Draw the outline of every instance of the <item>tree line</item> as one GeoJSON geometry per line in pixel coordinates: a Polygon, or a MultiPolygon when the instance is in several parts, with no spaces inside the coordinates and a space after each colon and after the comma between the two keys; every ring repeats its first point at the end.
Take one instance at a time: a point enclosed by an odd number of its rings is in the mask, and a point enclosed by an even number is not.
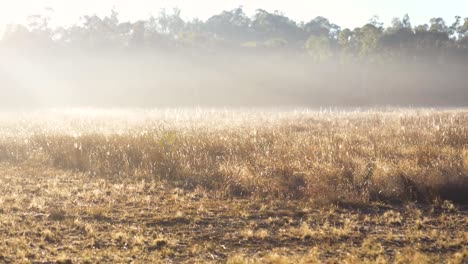
{"type": "Polygon", "coordinates": [[[278,11],[270,12],[259,8],[251,18],[245,13],[242,7],[216,14],[205,21],[196,18],[186,22],[181,18],[181,9],[161,10],[157,16],[152,16],[147,19],[134,22],[122,22],[117,11],[113,10],[104,18],[96,15],[83,16],[77,24],[71,26],[52,28],[50,24],[50,17],[43,15],[33,15],[28,17],[26,25],[8,25],[0,42],[0,46],[33,49],[59,49],[76,48],[88,50],[156,50],[169,51],[186,50],[209,51],[224,50],[261,51],[282,50],[308,55],[312,59],[317,61],[338,60],[342,61],[353,60],[362,60],[377,62],[395,59],[416,60],[435,59],[440,62],[449,59],[465,60],[468,53],[468,18],[457,16],[451,25],[441,18],[431,18],[428,24],[412,25],[409,15],[405,15],[401,18],[394,18],[388,27],[384,27],[377,17],[373,17],[365,25],[352,29],[340,27],[324,17],[319,16],[307,22],[297,22],[278,11]]]}

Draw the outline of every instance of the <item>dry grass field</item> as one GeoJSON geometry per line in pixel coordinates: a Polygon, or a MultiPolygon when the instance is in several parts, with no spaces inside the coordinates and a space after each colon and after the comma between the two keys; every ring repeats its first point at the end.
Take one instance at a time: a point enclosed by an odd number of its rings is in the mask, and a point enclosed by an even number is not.
{"type": "Polygon", "coordinates": [[[0,262],[123,263],[178,262],[277,263],[440,263],[468,263],[468,110],[405,109],[347,111],[193,110],[80,110],[0,113],[0,262]]]}

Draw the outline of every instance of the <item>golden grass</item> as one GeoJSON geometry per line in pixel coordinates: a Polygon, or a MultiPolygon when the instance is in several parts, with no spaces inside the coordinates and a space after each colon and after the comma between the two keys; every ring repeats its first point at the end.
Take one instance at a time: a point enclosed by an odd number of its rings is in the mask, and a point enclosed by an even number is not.
{"type": "Polygon", "coordinates": [[[293,111],[286,112],[201,110],[131,111],[111,111],[72,110],[64,112],[26,113],[15,118],[3,116],[0,134],[0,161],[19,163],[34,162],[87,173],[94,176],[114,180],[126,178],[161,180],[186,189],[202,188],[221,197],[236,197],[308,198],[331,201],[403,201],[414,200],[426,202],[439,198],[463,202],[468,201],[468,111],[460,110],[442,111],[426,110],[356,111],[347,112],[293,111]]]}
{"type": "Polygon", "coordinates": [[[352,112],[212,110],[123,111],[77,110],[0,114],[0,262],[11,263],[49,262],[62,263],[379,263],[466,263],[468,258],[468,222],[466,205],[468,193],[468,110],[405,110],[353,111],[352,112]]]}
{"type": "Polygon", "coordinates": [[[318,204],[307,200],[242,198],[232,199],[219,199],[200,189],[188,191],[155,181],[129,179],[110,181],[82,173],[49,168],[41,164],[21,164],[17,166],[0,162],[0,263],[7,263],[246,263],[466,263],[468,257],[468,225],[467,208],[447,201],[437,201],[429,206],[411,202],[403,206],[374,203],[353,205],[318,204]]]}

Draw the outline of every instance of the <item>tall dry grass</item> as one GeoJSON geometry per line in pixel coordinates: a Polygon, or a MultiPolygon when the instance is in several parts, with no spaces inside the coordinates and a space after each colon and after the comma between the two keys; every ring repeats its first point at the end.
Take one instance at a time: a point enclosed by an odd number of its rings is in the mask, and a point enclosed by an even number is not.
{"type": "Polygon", "coordinates": [[[448,199],[468,203],[468,110],[406,110],[402,109],[366,111],[308,111],[190,110],[141,111],[122,111],[74,110],[61,112],[11,113],[0,116],[0,162],[31,162],[84,172],[91,177],[102,177],[112,180],[144,179],[163,181],[185,188],[203,188],[216,195],[227,197],[248,196],[278,198],[308,198],[324,200],[357,200],[365,202],[373,200],[396,201],[416,200],[426,202],[437,198],[448,199]]]}

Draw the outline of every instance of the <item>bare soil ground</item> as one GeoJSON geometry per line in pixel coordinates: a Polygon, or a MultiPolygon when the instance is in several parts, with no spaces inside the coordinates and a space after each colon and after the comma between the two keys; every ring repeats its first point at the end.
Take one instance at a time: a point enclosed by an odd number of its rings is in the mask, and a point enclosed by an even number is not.
{"type": "Polygon", "coordinates": [[[306,199],[226,198],[198,189],[191,190],[175,188],[163,181],[140,180],[124,181],[111,181],[88,174],[63,170],[32,163],[13,164],[5,162],[0,164],[0,262],[67,263],[189,263],[206,262],[225,263],[311,263],[318,262],[337,263],[388,262],[411,263],[468,263],[468,208],[445,201],[437,201],[429,205],[423,205],[413,202],[397,204],[365,203],[319,203],[306,199]]]}

